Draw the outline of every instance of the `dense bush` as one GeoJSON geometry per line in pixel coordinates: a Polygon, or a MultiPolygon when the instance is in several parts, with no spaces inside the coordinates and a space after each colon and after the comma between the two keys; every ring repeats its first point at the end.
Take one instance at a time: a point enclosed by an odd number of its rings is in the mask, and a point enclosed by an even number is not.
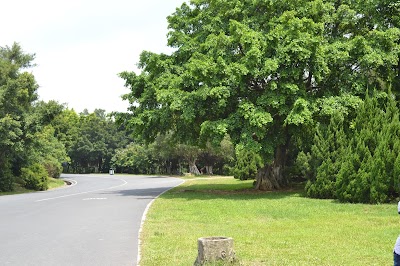
{"type": "Polygon", "coordinates": [[[49,177],[58,178],[59,178],[62,172],[63,168],[59,161],[52,159],[54,160],[46,160],[48,161],[44,162],[44,166],[47,172],[49,177]]]}
{"type": "Polygon", "coordinates": [[[12,191],[13,190],[13,186],[14,178],[11,169],[10,165],[6,160],[6,163],[0,164],[0,192],[8,191],[12,191]]]}
{"type": "Polygon", "coordinates": [[[48,187],[48,177],[46,169],[40,164],[36,163],[35,163],[26,168],[22,168],[21,171],[21,178],[24,184],[23,184],[25,188],[36,190],[46,190],[48,187]]]}
{"type": "Polygon", "coordinates": [[[262,168],[263,162],[261,156],[257,153],[249,149],[247,149],[241,145],[236,146],[236,163],[234,167],[233,172],[234,178],[236,178],[241,180],[254,179],[257,173],[257,168],[258,170],[261,166],[262,168]]]}
{"type": "Polygon", "coordinates": [[[137,174],[147,174],[152,173],[152,167],[153,165],[145,146],[140,144],[130,143],[126,148],[117,150],[114,156],[111,161],[113,165],[117,167],[122,172],[137,174]]]}
{"type": "Polygon", "coordinates": [[[345,202],[380,203],[387,202],[399,195],[400,159],[400,128],[399,113],[394,96],[390,94],[386,97],[382,94],[374,93],[371,97],[367,96],[364,102],[359,108],[356,118],[350,123],[346,135],[343,126],[343,120],[332,118],[329,126],[325,130],[320,125],[317,131],[312,149],[310,162],[312,171],[306,187],[307,196],[321,198],[335,198],[345,202]]]}

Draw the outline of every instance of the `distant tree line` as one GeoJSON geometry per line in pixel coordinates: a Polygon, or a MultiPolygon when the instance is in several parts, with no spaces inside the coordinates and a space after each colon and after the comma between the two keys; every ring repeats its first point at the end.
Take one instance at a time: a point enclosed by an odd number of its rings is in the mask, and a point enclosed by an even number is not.
{"type": "Polygon", "coordinates": [[[116,124],[113,114],[107,114],[103,109],[95,109],[92,114],[85,110],[80,114],[55,101],[44,102],[38,100],[37,90],[38,86],[32,73],[27,71],[34,66],[34,55],[25,53],[19,44],[15,43],[11,46],[0,47],[0,191],[12,191],[16,186],[20,186],[36,190],[46,190],[49,177],[58,178],[62,172],[69,173],[106,173],[113,167],[117,172],[141,174],[182,174],[187,171],[196,174],[228,174],[234,161],[233,147],[229,137],[225,138],[216,148],[209,143],[201,147],[177,142],[172,138],[172,134],[159,135],[153,143],[145,144],[137,138],[121,124],[116,124]]]}
{"type": "Polygon", "coordinates": [[[131,142],[126,148],[118,149],[112,159],[112,163],[118,172],[141,174],[159,174],[180,175],[185,173],[189,173],[197,175],[204,174],[210,175],[217,174],[229,174],[234,162],[234,152],[232,143],[228,136],[221,141],[219,145],[214,147],[208,144],[202,147],[179,143],[174,141],[171,134],[157,136],[154,142],[147,144],[139,142],[131,142]]]}
{"type": "Polygon", "coordinates": [[[16,186],[20,186],[36,190],[46,190],[49,177],[58,178],[62,172],[80,173],[107,172],[110,167],[111,160],[116,150],[127,145],[130,140],[124,129],[117,126],[111,115],[107,115],[104,110],[96,109],[92,114],[86,110],[80,114],[55,101],[44,102],[38,100],[37,90],[38,86],[33,75],[27,71],[33,67],[34,54],[25,54],[19,44],[15,43],[11,46],[0,47],[0,191],[12,191],[16,186]]]}

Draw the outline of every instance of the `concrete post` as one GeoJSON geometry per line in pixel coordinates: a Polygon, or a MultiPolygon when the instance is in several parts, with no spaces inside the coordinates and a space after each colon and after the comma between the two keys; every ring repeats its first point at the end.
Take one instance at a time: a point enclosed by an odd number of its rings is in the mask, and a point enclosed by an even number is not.
{"type": "Polygon", "coordinates": [[[204,237],[198,239],[198,256],[194,264],[196,266],[201,266],[207,264],[205,263],[210,263],[218,261],[223,261],[229,263],[233,263],[235,260],[235,253],[233,249],[233,239],[229,237],[204,237]]]}

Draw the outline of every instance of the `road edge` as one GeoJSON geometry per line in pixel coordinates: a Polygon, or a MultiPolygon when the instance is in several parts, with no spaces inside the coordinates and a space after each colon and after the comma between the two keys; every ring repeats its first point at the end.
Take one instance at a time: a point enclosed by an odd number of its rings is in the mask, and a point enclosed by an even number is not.
{"type": "Polygon", "coordinates": [[[164,191],[158,195],[148,203],[143,213],[140,226],[138,233],[138,244],[137,257],[136,266],[140,266],[141,254],[141,239],[140,239],[142,231],[143,226],[147,216],[147,214],[151,206],[155,200],[165,193],[174,188],[181,185],[186,182],[186,180],[179,178],[174,177],[174,178],[179,179],[181,179],[181,183],[177,184],[177,185],[170,188],[164,191]]]}

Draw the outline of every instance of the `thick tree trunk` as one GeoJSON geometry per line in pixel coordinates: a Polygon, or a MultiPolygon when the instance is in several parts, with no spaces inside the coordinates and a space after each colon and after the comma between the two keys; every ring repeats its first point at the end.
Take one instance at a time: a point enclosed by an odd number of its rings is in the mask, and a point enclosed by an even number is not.
{"type": "Polygon", "coordinates": [[[274,161],[270,164],[258,170],[256,181],[255,189],[260,190],[275,190],[280,189],[288,184],[288,180],[283,173],[285,167],[286,161],[286,154],[287,146],[283,144],[276,149],[274,161]]]}
{"type": "Polygon", "coordinates": [[[213,166],[205,166],[206,173],[209,175],[213,175],[213,166]]]}
{"type": "Polygon", "coordinates": [[[195,175],[199,175],[201,174],[196,165],[196,161],[189,161],[189,171],[190,173],[195,175]]]}

